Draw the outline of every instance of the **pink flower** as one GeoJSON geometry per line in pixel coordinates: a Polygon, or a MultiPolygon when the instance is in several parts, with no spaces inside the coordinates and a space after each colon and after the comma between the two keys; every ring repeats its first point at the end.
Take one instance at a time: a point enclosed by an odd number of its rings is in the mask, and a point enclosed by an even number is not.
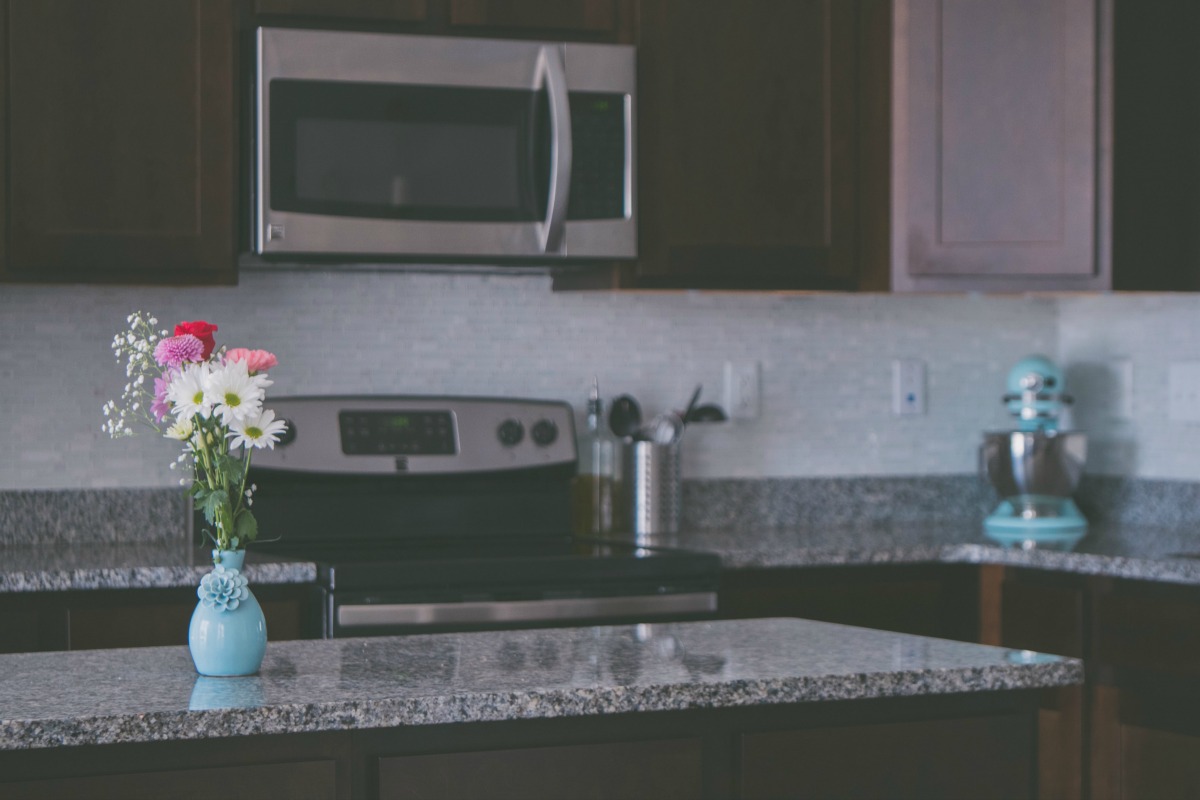
{"type": "Polygon", "coordinates": [[[170,407],[167,401],[167,394],[172,374],[169,370],[166,377],[156,377],[154,380],[154,398],[150,408],[152,413],[159,422],[163,421],[170,412],[170,407]]]}
{"type": "Polygon", "coordinates": [[[266,371],[277,365],[277,359],[275,355],[265,350],[252,350],[244,348],[235,348],[227,351],[224,357],[225,364],[237,361],[244,361],[250,375],[266,371]]]}
{"type": "Polygon", "coordinates": [[[154,357],[158,365],[169,368],[176,368],[187,362],[200,361],[204,358],[204,345],[199,338],[189,333],[163,339],[155,346],[154,357]]]}

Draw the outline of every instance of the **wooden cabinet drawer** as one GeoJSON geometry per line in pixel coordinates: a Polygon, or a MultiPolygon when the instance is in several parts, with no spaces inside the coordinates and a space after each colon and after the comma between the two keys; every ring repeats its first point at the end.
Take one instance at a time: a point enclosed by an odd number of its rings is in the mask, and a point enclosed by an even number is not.
{"type": "Polygon", "coordinates": [[[695,798],[703,795],[703,745],[701,739],[677,739],[669,740],[605,743],[424,755],[382,757],[378,762],[379,798],[434,800],[438,798],[489,797],[528,800],[567,800],[573,798],[592,800],[661,800],[695,798]]]}
{"type": "Polygon", "coordinates": [[[331,760],[305,762],[218,767],[27,781],[0,786],[0,794],[10,800],[56,798],[160,798],[169,797],[173,800],[249,797],[261,798],[320,799],[338,797],[336,762],[331,760]]]}
{"type": "Polygon", "coordinates": [[[741,736],[741,796],[747,800],[803,796],[807,798],[881,797],[942,798],[1017,798],[1033,796],[1033,730],[1022,714],[957,719],[943,719],[752,733],[741,736]]]}
{"type": "Polygon", "coordinates": [[[1096,599],[1096,629],[1095,654],[1100,663],[1110,667],[1141,669],[1180,676],[1200,676],[1200,595],[1173,586],[1173,596],[1165,594],[1171,587],[1151,587],[1145,591],[1114,591],[1096,599]]]}

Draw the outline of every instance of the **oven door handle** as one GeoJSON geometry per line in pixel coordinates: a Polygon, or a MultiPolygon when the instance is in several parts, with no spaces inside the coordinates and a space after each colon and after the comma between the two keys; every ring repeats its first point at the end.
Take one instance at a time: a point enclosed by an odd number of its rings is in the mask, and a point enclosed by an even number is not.
{"type": "Polygon", "coordinates": [[[545,253],[559,252],[563,246],[573,156],[572,141],[572,125],[562,45],[544,45],[540,49],[537,65],[536,86],[546,90],[549,102],[551,134],[551,158],[547,204],[547,215],[539,233],[541,250],[545,253]]]}
{"type": "Polygon", "coordinates": [[[717,608],[717,596],[712,592],[615,597],[565,598],[544,600],[393,604],[347,604],[336,607],[336,622],[343,627],[375,627],[413,625],[550,622],[644,615],[714,613],[717,608]]]}

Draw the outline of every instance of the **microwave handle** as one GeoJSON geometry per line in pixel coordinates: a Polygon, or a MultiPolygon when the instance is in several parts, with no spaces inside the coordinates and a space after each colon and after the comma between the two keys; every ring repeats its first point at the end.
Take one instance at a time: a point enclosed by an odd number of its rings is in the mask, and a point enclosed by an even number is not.
{"type": "Polygon", "coordinates": [[[537,68],[537,86],[548,92],[551,132],[551,159],[547,208],[547,216],[539,232],[542,251],[546,253],[561,251],[569,197],[569,188],[573,157],[571,119],[562,47],[558,45],[546,45],[541,48],[537,68]]]}

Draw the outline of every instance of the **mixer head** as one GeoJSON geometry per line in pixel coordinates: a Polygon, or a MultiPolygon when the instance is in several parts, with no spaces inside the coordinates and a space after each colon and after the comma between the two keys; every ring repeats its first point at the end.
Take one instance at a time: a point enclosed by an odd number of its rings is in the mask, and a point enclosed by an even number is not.
{"type": "Polygon", "coordinates": [[[1010,371],[1007,380],[1007,390],[1002,399],[1008,410],[1018,421],[1018,431],[1053,431],[1058,429],[1059,419],[1063,406],[1073,402],[1073,398],[1064,392],[1064,376],[1062,370],[1048,357],[1041,355],[1030,355],[1017,362],[1010,371]]]}

